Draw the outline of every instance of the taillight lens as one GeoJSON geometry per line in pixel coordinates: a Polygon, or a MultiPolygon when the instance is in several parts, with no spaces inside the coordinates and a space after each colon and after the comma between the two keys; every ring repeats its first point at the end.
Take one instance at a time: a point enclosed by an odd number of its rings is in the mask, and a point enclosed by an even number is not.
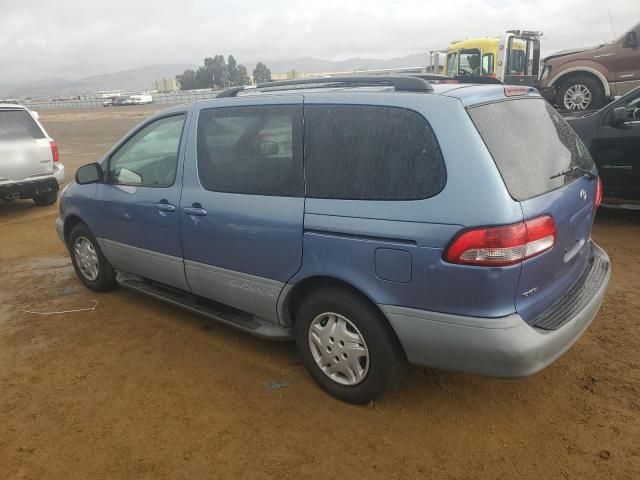
{"type": "Polygon", "coordinates": [[[602,183],[600,177],[598,177],[597,182],[597,186],[595,199],[594,201],[595,209],[598,209],[601,203],[603,191],[602,187],[602,183]]]}
{"type": "Polygon", "coordinates": [[[53,161],[54,163],[58,163],[60,160],[59,156],[59,152],[58,147],[56,143],[52,141],[53,142],[50,142],[52,157],[53,157],[53,161]]]}
{"type": "Polygon", "coordinates": [[[515,224],[505,226],[478,228],[465,231],[457,236],[446,252],[444,259],[451,263],[484,266],[502,266],[515,264],[549,250],[555,244],[556,228],[554,220],[546,215],[515,224]]]}
{"type": "Polygon", "coordinates": [[[505,87],[504,88],[504,93],[506,97],[518,96],[527,95],[532,89],[528,87],[524,86],[507,86],[505,87]]]}

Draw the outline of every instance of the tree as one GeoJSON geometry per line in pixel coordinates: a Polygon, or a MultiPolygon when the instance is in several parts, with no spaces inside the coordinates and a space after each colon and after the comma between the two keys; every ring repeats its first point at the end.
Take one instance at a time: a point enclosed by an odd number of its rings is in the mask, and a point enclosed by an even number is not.
{"type": "Polygon", "coordinates": [[[248,74],[247,68],[243,65],[239,65],[237,68],[237,80],[236,85],[239,86],[246,85],[250,85],[251,83],[251,79],[248,74]]]}
{"type": "Polygon", "coordinates": [[[196,81],[198,85],[197,89],[198,88],[210,88],[213,84],[213,80],[212,73],[208,67],[204,66],[200,66],[196,72],[196,81]]]}
{"type": "Polygon", "coordinates": [[[212,58],[205,58],[205,66],[212,75],[212,82],[211,87],[216,88],[214,87],[224,88],[228,86],[229,82],[229,75],[228,68],[224,56],[220,55],[216,55],[212,58]]]}
{"type": "MultiPolygon", "coordinates": [[[[234,86],[249,85],[251,81],[246,67],[242,65],[238,65],[233,55],[228,55],[228,64],[223,55],[218,54],[212,57],[207,57],[203,59],[203,65],[196,70],[187,70],[181,75],[177,75],[176,79],[179,83],[182,90],[200,89],[209,88],[226,88],[230,86],[234,86]]],[[[267,81],[271,80],[271,75],[269,70],[264,64],[260,63],[257,67],[259,81],[267,81]]],[[[254,77],[257,75],[254,69],[254,77]]]]}
{"type": "Polygon", "coordinates": [[[227,68],[228,70],[228,80],[230,86],[238,86],[238,70],[237,63],[233,55],[229,55],[227,68]]]}
{"type": "Polygon", "coordinates": [[[200,88],[198,85],[198,81],[196,77],[196,72],[191,69],[187,69],[181,75],[177,75],[176,78],[181,90],[190,90],[200,88]]]}
{"type": "Polygon", "coordinates": [[[258,62],[253,72],[253,79],[256,84],[260,83],[269,82],[271,81],[271,72],[264,63],[258,62]]]}

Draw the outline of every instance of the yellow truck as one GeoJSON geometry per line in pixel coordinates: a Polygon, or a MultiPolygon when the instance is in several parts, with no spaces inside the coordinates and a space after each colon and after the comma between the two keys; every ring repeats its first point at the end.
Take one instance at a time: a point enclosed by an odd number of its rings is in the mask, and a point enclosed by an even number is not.
{"type": "Polygon", "coordinates": [[[452,42],[447,49],[446,54],[445,73],[452,76],[489,77],[495,78],[506,84],[525,85],[534,85],[538,78],[540,63],[540,38],[543,32],[511,30],[499,37],[485,37],[452,42]]]}

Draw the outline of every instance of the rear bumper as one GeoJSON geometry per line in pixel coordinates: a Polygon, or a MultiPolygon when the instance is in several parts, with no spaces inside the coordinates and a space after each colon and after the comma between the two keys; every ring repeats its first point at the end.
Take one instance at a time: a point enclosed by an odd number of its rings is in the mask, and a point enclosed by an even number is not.
{"type": "MultiPolygon", "coordinates": [[[[57,192],[59,189],[59,183],[55,175],[51,175],[49,176],[16,182],[8,182],[0,184],[0,197],[27,198],[33,197],[34,195],[53,191],[57,192]]],[[[62,178],[64,178],[64,168],[62,171],[62,178]]]]}
{"type": "Polygon", "coordinates": [[[53,175],[57,182],[60,187],[64,181],[65,177],[65,168],[63,164],[61,163],[57,163],[55,164],[54,165],[54,171],[53,175]]]}
{"type": "Polygon", "coordinates": [[[515,314],[500,318],[485,318],[467,317],[424,311],[402,307],[382,305],[382,309],[390,321],[411,363],[432,367],[502,377],[519,377],[532,374],[548,366],[570,348],[586,330],[596,315],[602,303],[610,277],[610,262],[605,252],[593,243],[591,254],[607,264],[607,272],[594,288],[592,297],[579,311],[575,312],[556,330],[545,330],[530,326],[519,315],[515,314]]]}

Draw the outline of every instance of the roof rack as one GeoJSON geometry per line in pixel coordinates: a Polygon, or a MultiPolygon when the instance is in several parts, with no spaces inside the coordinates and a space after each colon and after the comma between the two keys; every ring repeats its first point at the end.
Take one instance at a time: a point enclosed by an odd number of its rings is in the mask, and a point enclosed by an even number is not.
{"type": "Polygon", "coordinates": [[[262,90],[277,89],[280,87],[296,87],[315,86],[318,88],[330,88],[350,86],[362,87],[365,86],[392,86],[397,91],[430,93],[434,89],[425,78],[413,76],[375,76],[370,76],[321,77],[269,82],[250,86],[233,87],[225,90],[219,93],[215,98],[224,98],[235,97],[240,92],[246,90],[262,90]]]}

